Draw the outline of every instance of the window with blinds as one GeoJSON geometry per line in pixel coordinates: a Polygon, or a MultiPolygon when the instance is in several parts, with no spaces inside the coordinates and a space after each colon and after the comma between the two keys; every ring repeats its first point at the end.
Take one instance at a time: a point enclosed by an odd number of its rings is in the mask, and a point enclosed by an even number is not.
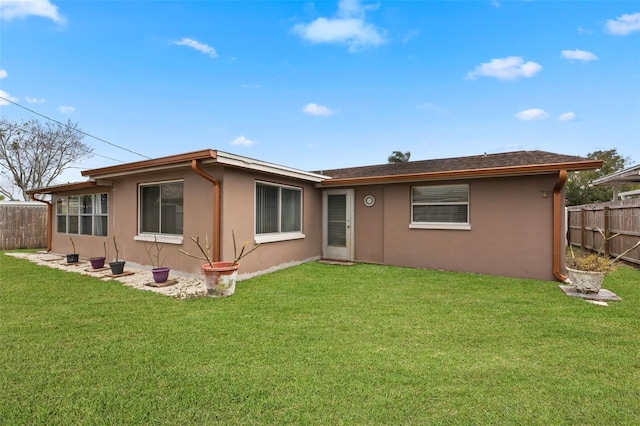
{"type": "Polygon", "coordinates": [[[455,227],[459,225],[465,226],[469,226],[469,186],[465,184],[453,185],[416,186],[412,187],[412,212],[411,223],[415,225],[423,224],[430,225],[451,225],[451,227],[455,227]]]}
{"type": "Polygon", "coordinates": [[[302,190],[298,188],[260,182],[256,182],[255,219],[255,227],[256,235],[294,233],[302,233],[302,190]]]}

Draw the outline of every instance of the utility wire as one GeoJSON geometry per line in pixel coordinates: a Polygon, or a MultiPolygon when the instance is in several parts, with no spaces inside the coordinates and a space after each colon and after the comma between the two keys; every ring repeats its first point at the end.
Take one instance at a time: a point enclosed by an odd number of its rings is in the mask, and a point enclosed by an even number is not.
{"type": "MultiPolygon", "coordinates": [[[[124,163],[124,161],[110,157],[100,154],[97,153],[92,150],[87,151],[87,156],[95,156],[121,163],[124,163]]],[[[3,124],[11,128],[16,129],[24,130],[18,125],[11,123],[8,122],[3,124]]],[[[74,128],[73,130],[76,131],[81,132],[80,130],[74,128]]],[[[32,129],[26,129],[27,131],[31,131],[32,133],[32,129]]]]}
{"type": "Polygon", "coordinates": [[[97,137],[78,129],[73,128],[59,121],[37,112],[15,102],[0,95],[0,99],[1,99],[33,113],[44,118],[52,121],[92,138],[107,144],[115,147],[129,152],[147,159],[151,159],[151,157],[147,156],[131,150],[97,137]]]}

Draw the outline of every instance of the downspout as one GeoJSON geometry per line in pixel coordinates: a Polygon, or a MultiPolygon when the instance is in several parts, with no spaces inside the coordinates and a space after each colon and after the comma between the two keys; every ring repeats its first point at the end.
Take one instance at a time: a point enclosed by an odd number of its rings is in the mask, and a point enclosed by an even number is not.
{"type": "Polygon", "coordinates": [[[45,200],[36,199],[35,194],[29,194],[32,201],[41,202],[47,204],[47,252],[51,252],[52,248],[52,240],[53,218],[53,208],[52,203],[45,200]]]}
{"type": "Polygon", "coordinates": [[[556,279],[565,283],[570,283],[568,277],[562,273],[561,266],[562,268],[561,262],[562,240],[563,236],[561,231],[562,227],[561,225],[563,217],[564,201],[562,198],[562,190],[567,179],[567,170],[560,170],[558,178],[553,190],[553,273],[556,279]]]}
{"type": "Polygon", "coordinates": [[[220,218],[221,214],[220,197],[220,186],[219,181],[212,176],[202,170],[197,160],[193,159],[191,162],[191,169],[196,173],[213,184],[213,234],[212,239],[213,246],[212,257],[213,261],[220,261],[220,218]]]}

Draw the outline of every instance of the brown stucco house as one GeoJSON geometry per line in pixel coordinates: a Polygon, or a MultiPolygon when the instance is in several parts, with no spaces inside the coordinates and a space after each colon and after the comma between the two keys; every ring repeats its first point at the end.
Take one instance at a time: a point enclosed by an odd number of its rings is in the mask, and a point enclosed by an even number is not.
{"type": "Polygon", "coordinates": [[[102,256],[104,241],[110,246],[108,258],[113,258],[113,237],[117,238],[121,259],[149,266],[145,245],[157,238],[168,256],[165,264],[175,270],[198,274],[202,262],[179,253],[178,249],[198,251],[189,236],[210,237],[214,260],[229,260],[233,255],[232,229],[239,242],[250,241],[263,245],[243,261],[240,272],[245,277],[323,258],[328,259],[530,278],[564,280],[565,221],[564,188],[567,172],[599,168],[601,161],[540,151],[523,151],[309,172],[215,150],[203,150],[195,152],[83,171],[88,181],[30,190],[33,199],[50,193],[48,250],[62,254],[70,251],[69,235],[73,237],[78,252],[84,257],[102,256]]]}

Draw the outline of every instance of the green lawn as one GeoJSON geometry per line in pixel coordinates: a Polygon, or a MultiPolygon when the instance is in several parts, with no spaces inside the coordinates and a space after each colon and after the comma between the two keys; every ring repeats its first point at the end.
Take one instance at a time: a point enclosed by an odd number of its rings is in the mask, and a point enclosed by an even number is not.
{"type": "Polygon", "coordinates": [[[203,298],[180,300],[29,263],[0,253],[0,423],[62,425],[79,424],[310,424],[437,424],[640,425],[640,272],[623,266],[608,276],[604,286],[624,299],[603,307],[563,295],[556,283],[370,265],[340,266],[311,263],[238,283],[235,297],[224,299],[203,298]]]}

